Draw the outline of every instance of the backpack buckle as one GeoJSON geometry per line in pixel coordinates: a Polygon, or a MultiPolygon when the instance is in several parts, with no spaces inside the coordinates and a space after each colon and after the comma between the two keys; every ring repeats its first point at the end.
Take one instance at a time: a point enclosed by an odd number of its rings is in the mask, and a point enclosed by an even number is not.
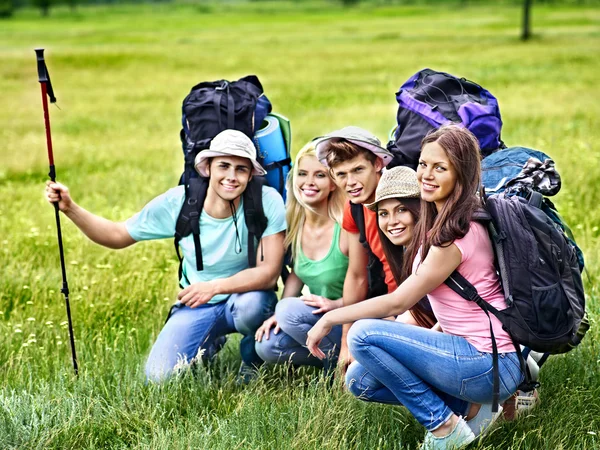
{"type": "Polygon", "coordinates": [[[215,88],[215,90],[226,90],[229,84],[230,83],[226,80],[223,80],[223,82],[221,86],[215,88]]]}

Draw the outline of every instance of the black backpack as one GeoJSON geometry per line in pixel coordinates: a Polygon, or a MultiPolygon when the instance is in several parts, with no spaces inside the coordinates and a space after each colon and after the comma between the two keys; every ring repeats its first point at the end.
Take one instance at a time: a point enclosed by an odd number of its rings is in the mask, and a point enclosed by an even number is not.
{"type": "MultiPolygon", "coordinates": [[[[208,185],[208,178],[200,177],[195,170],[194,161],[197,154],[201,151],[209,148],[211,140],[224,129],[234,129],[242,132],[252,139],[256,130],[261,126],[262,122],[271,110],[271,104],[263,93],[262,85],[256,76],[250,75],[233,82],[222,80],[200,83],[194,86],[184,100],[182,107],[182,128],[180,134],[184,155],[184,171],[179,182],[185,186],[185,200],[177,220],[174,245],[180,261],[179,272],[180,280],[182,275],[182,259],[179,249],[179,242],[183,237],[193,234],[196,258],[196,270],[203,271],[199,224],[200,215],[205,201],[208,185]]],[[[256,267],[255,239],[259,241],[267,225],[267,221],[262,204],[262,186],[266,183],[262,177],[253,177],[243,194],[243,203],[246,225],[248,229],[248,258],[250,267],[256,267]]]]}
{"type": "Polygon", "coordinates": [[[422,69],[404,83],[396,94],[398,105],[397,126],[386,148],[395,156],[387,168],[403,165],[416,169],[420,153],[421,141],[431,131],[446,123],[461,123],[477,137],[484,157],[505,146],[500,137],[502,121],[497,100],[489,91],[474,82],[445,73],[429,69],[422,69]]]}
{"type": "MultiPolygon", "coordinates": [[[[526,391],[538,386],[530,380],[519,345],[523,345],[534,351],[553,354],[566,352],[578,345],[589,328],[585,310],[585,297],[576,249],[564,232],[542,209],[542,195],[533,191],[528,199],[518,196],[492,195],[487,198],[485,208],[487,215],[476,218],[486,223],[495,253],[497,267],[507,305],[506,309],[499,311],[481,298],[475,288],[457,270],[444,282],[454,291],[467,300],[475,302],[487,315],[494,314],[511,337],[519,357],[525,381],[519,388],[526,391]]],[[[499,398],[499,384],[497,348],[490,319],[490,330],[492,339],[494,388],[493,401],[496,408],[499,398]]]]}
{"type": "Polygon", "coordinates": [[[388,287],[385,281],[385,274],[383,265],[377,256],[373,253],[369,244],[366,238],[364,211],[363,205],[359,204],[350,203],[351,214],[359,230],[359,240],[368,253],[368,263],[367,267],[368,277],[368,291],[367,298],[371,298],[387,294],[388,292],[388,287]]]}

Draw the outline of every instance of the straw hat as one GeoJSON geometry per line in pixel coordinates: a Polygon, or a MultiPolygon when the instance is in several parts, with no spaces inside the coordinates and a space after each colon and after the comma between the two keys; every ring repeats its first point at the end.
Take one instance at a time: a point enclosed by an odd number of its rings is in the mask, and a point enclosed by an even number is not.
{"type": "Polygon", "coordinates": [[[243,133],[239,131],[229,129],[221,132],[211,140],[209,149],[200,151],[195,158],[195,167],[200,176],[208,177],[208,159],[212,157],[223,156],[235,156],[249,159],[253,167],[252,175],[262,176],[266,174],[265,169],[258,163],[256,155],[256,149],[252,141],[243,133]]]}
{"type": "Polygon", "coordinates": [[[420,189],[418,184],[416,172],[409,167],[401,166],[390,169],[384,171],[378,184],[375,195],[376,199],[373,203],[364,206],[374,211],[377,211],[378,203],[384,200],[392,198],[420,198],[420,189]]]}

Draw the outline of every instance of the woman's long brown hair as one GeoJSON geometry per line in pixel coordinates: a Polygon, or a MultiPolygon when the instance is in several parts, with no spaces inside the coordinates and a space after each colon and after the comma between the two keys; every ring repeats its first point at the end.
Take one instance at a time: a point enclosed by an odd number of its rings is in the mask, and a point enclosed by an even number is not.
{"type": "Polygon", "coordinates": [[[421,215],[415,231],[415,236],[406,256],[409,261],[413,261],[419,248],[421,248],[421,261],[425,260],[431,246],[449,246],[457,239],[463,238],[469,230],[473,214],[482,204],[481,199],[477,196],[481,181],[481,155],[477,138],[467,129],[457,125],[445,125],[425,137],[422,142],[421,149],[427,144],[437,142],[444,150],[456,174],[456,185],[439,213],[434,203],[421,200],[421,215]]]}
{"type": "MultiPolygon", "coordinates": [[[[378,225],[378,233],[383,250],[396,283],[399,285],[410,275],[412,267],[412,261],[404,257],[406,252],[404,247],[392,243],[378,225]]],[[[413,317],[419,326],[426,328],[430,328],[436,323],[436,319],[433,313],[430,309],[423,306],[423,302],[428,302],[426,297],[413,306],[410,310],[413,317]]],[[[418,223],[420,215],[420,200],[411,198],[398,198],[397,200],[402,203],[411,214],[415,225],[418,223]]]]}

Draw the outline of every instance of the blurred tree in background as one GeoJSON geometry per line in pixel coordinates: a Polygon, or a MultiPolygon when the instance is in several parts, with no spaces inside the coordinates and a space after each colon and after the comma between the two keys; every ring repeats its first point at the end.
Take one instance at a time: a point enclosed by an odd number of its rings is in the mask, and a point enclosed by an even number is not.
{"type": "Polygon", "coordinates": [[[14,4],[12,0],[0,0],[0,18],[6,18],[12,16],[14,9],[14,4]]]}

